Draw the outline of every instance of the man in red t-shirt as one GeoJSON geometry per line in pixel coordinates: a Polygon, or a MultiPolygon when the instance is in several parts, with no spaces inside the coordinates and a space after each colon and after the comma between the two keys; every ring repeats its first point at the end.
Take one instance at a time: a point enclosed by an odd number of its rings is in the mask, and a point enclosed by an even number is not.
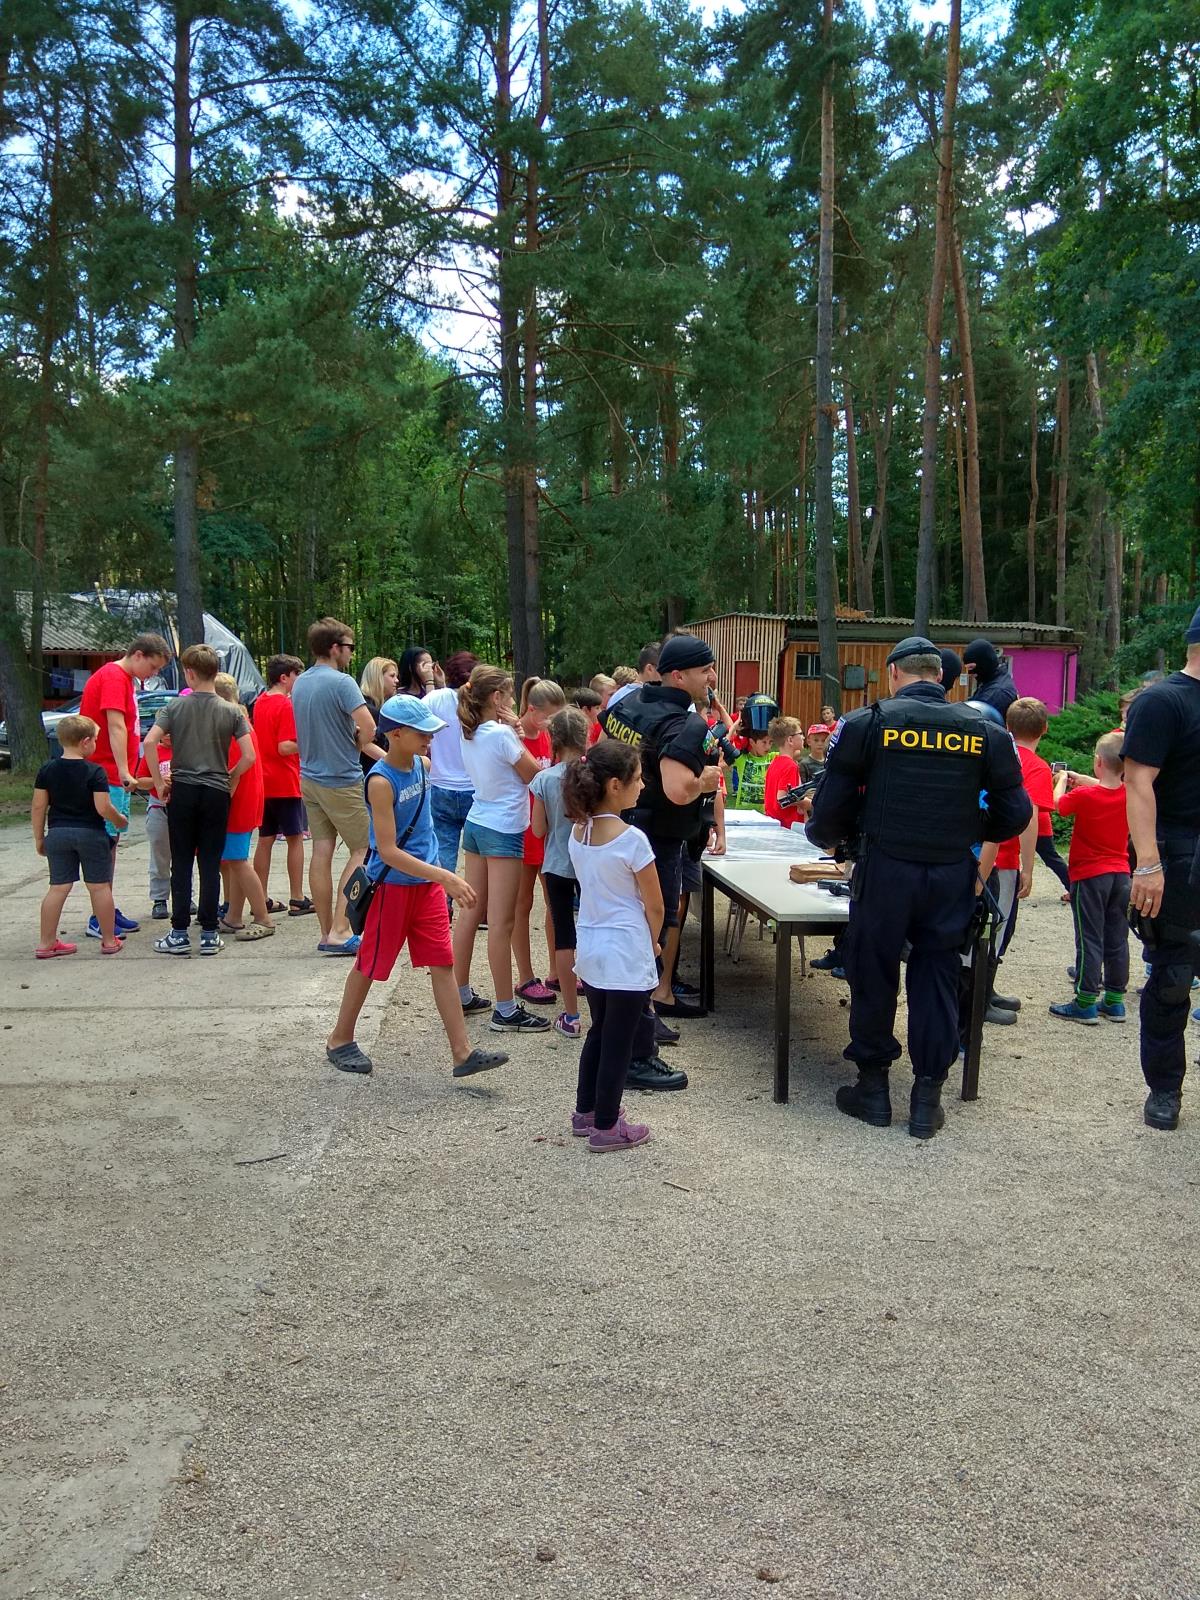
{"type": "Polygon", "coordinates": [[[1058,814],[1075,818],[1068,862],[1076,943],[1076,991],[1073,1000],[1049,1006],[1051,1016],[1092,1025],[1104,1018],[1118,1023],[1126,1020],[1124,997],[1129,975],[1128,914],[1130,887],[1129,834],[1121,752],[1125,734],[1118,731],[1102,736],[1095,748],[1092,777],[1068,772],[1058,773],[1054,790],[1058,814]]]}
{"type": "Polygon", "coordinates": [[[272,849],[279,835],[285,837],[290,899],[287,907],[268,899],[268,910],[274,914],[287,909],[289,917],[310,914],[316,909],[303,892],[305,815],[301,797],[299,753],[291,696],[294,683],[304,668],[303,662],[294,656],[281,654],[271,657],[267,664],[268,689],[255,701],[252,718],[260,754],[264,796],[262,821],[252,867],[267,895],[272,849]]]}
{"type": "MultiPolygon", "coordinates": [[[[130,795],[136,786],[135,774],[139,760],[139,723],[133,680],[143,681],[161,673],[170,657],[170,647],[160,634],[142,633],[134,639],[121,659],[109,662],[92,673],[83,690],[79,712],[97,723],[96,752],[90,759],[105,768],[111,804],[125,816],[129,815],[130,795]]],[[[116,911],[116,930],[118,939],[139,928],[138,921],[125,917],[118,907],[116,911]]],[[[106,824],[113,851],[114,873],[116,864],[117,832],[111,824],[106,824]]],[[[88,937],[101,938],[101,932],[94,916],[87,925],[88,937]]]]}

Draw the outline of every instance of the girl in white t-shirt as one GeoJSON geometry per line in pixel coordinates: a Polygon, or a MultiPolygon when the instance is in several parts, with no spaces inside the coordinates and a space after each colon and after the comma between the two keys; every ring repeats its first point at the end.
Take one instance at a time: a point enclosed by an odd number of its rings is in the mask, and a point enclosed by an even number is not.
{"type": "Polygon", "coordinates": [[[476,993],[469,982],[475,936],[481,919],[486,914],[488,960],[496,995],[489,1027],[507,1033],[548,1031],[549,1019],[530,1014],[513,998],[512,937],[516,901],[522,878],[524,843],[530,808],[528,785],[540,768],[514,732],[513,679],[499,668],[479,663],[458,692],[458,719],[462,730],[461,755],[475,795],[463,828],[464,874],[476,894],[475,906],[461,910],[455,921],[453,939],[455,973],[465,1014],[487,1010],[493,1003],[476,993]]]}
{"type": "Polygon", "coordinates": [[[576,975],[586,984],[591,1023],[581,1056],[572,1133],[589,1137],[589,1149],[598,1152],[629,1148],[649,1138],[648,1126],[626,1122],[621,1101],[638,1022],[658,981],[655,961],[660,952],[656,937],[663,915],[663,899],[653,853],[646,835],[620,821],[620,813],[633,808],[643,787],[638,752],[615,740],[600,740],[582,760],[572,763],[563,777],[563,809],[575,822],[568,840],[568,853],[580,888],[580,909],[576,925],[576,975]]]}

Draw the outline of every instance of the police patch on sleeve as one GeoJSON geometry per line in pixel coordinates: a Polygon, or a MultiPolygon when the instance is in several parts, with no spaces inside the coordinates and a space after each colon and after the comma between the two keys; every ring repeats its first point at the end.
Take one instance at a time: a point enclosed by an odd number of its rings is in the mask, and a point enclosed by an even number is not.
{"type": "Polygon", "coordinates": [[[838,720],[828,741],[826,749],[826,757],[832,752],[839,739],[846,720],[845,716],[839,716],[838,720]]]}

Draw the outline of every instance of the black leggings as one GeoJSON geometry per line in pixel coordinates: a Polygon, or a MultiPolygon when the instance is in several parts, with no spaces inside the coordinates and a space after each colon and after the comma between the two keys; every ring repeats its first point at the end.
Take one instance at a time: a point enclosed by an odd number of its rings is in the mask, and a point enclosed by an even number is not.
{"type": "Polygon", "coordinates": [[[604,1130],[615,1125],[632,1053],[635,1031],[646,1007],[650,992],[599,990],[588,985],[586,996],[592,1020],[582,1051],[579,1068],[576,1109],[581,1113],[595,1112],[595,1125],[604,1130]]]}
{"type": "Polygon", "coordinates": [[[1067,864],[1058,852],[1053,835],[1038,836],[1036,844],[1036,855],[1057,877],[1064,890],[1069,890],[1070,884],[1067,864]]]}
{"type": "Polygon", "coordinates": [[[543,871],[543,881],[551,913],[556,951],[572,951],[576,949],[576,934],[574,914],[574,897],[577,887],[576,879],[543,871]]]}
{"type": "Polygon", "coordinates": [[[199,866],[198,920],[202,931],[217,931],[220,897],[220,863],[225,841],[230,802],[230,793],[206,785],[174,782],[166,809],[171,854],[172,928],[181,932],[189,927],[194,860],[199,866]]]}

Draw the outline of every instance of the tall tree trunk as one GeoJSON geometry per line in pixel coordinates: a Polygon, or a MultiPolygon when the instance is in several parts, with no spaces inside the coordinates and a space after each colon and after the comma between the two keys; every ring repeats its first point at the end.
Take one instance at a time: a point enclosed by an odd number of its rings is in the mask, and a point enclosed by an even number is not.
{"type": "Polygon", "coordinates": [[[1135,548],[1131,587],[1131,615],[1136,618],[1140,616],[1143,599],[1144,577],[1144,554],[1140,544],[1135,548]]]}
{"type": "Polygon", "coordinates": [[[1060,355],[1058,362],[1059,374],[1057,420],[1057,454],[1055,488],[1056,537],[1056,573],[1055,622],[1058,627],[1066,627],[1067,529],[1067,515],[1070,480],[1070,416],[1071,408],[1069,376],[1065,357],[1060,355]]]}
{"type": "Polygon", "coordinates": [[[809,438],[814,420],[811,413],[805,416],[800,437],[798,466],[799,488],[799,523],[796,547],[796,573],[795,606],[797,615],[806,615],[808,601],[807,580],[808,532],[808,491],[807,487],[808,471],[807,467],[809,438]]]}
{"type": "Polygon", "coordinates": [[[882,562],[884,615],[895,616],[894,580],[890,546],[890,532],[888,508],[888,484],[890,468],[890,451],[894,419],[896,379],[894,373],[890,379],[883,416],[872,406],[868,412],[868,423],[871,433],[875,472],[875,504],[867,555],[868,581],[873,590],[874,563],[878,554],[882,562]]]}
{"type": "Polygon", "coordinates": [[[952,217],[952,179],[954,144],[954,122],[960,66],[961,0],[951,0],[947,50],[947,65],[938,156],[938,176],[933,267],[926,321],[920,503],[914,629],[919,633],[927,633],[933,609],[936,578],[936,481],[939,429],[942,322],[952,217]]]}
{"type": "Polygon", "coordinates": [[[533,646],[529,632],[530,612],[527,589],[526,540],[526,430],[524,393],[522,384],[520,294],[514,279],[519,212],[518,178],[512,146],[512,121],[511,0],[501,5],[494,48],[497,193],[497,251],[501,432],[503,451],[502,471],[508,568],[509,617],[514,675],[519,683],[526,674],[533,646]]]}
{"type": "Polygon", "coordinates": [[[972,620],[971,573],[969,561],[965,510],[966,490],[960,377],[956,374],[951,378],[949,386],[950,436],[955,468],[956,498],[959,516],[961,570],[962,574],[962,593],[961,616],[967,620],[972,620]]]}
{"type": "MultiPolygon", "coordinates": [[[[1097,485],[1103,565],[1104,646],[1110,659],[1119,650],[1121,641],[1121,540],[1106,491],[1097,485]]],[[[1089,351],[1086,360],[1088,399],[1098,443],[1104,438],[1105,421],[1098,360],[1095,352],[1089,351]]]]}
{"type": "MultiPolygon", "coordinates": [[[[47,743],[41,718],[42,702],[40,686],[30,670],[21,615],[17,608],[16,595],[22,584],[26,563],[18,541],[10,541],[5,514],[4,497],[0,494],[0,696],[6,721],[12,771],[23,774],[34,774],[47,758],[47,743]]],[[[4,461],[0,451],[0,467],[4,461]]]]}
{"type": "Polygon", "coordinates": [[[61,258],[60,211],[62,165],[61,105],[56,92],[51,117],[51,139],[44,172],[48,198],[46,225],[46,250],[38,360],[38,396],[36,408],[37,443],[34,476],[33,511],[33,558],[31,576],[30,643],[29,654],[30,668],[42,699],[46,691],[43,645],[45,616],[47,526],[49,510],[51,435],[55,409],[54,357],[59,335],[59,298],[61,258]]]}
{"type": "MultiPolygon", "coordinates": [[[[174,168],[173,217],[177,243],[173,340],[175,350],[190,353],[196,336],[197,262],[197,235],[193,183],[193,99],[191,89],[192,13],[184,8],[184,0],[177,0],[174,18],[173,107],[173,148],[174,168]]],[[[176,435],[174,457],[174,489],[173,506],[176,621],[180,648],[204,641],[198,526],[199,438],[193,430],[183,429],[176,435]]]]}
{"type": "Polygon", "coordinates": [[[1030,491],[1026,535],[1027,617],[1032,624],[1037,622],[1036,534],[1038,519],[1039,493],[1038,460],[1039,432],[1039,414],[1037,385],[1035,380],[1032,390],[1029,461],[1030,491]]]}
{"type": "Polygon", "coordinates": [[[823,42],[826,53],[821,102],[820,197],[816,361],[816,452],[815,519],[816,597],[822,681],[821,698],[840,712],[841,691],[836,614],[837,575],[833,539],[833,482],[835,407],[832,374],[833,336],[834,123],[832,35],[834,0],[824,0],[823,42]]]}
{"type": "MultiPolygon", "coordinates": [[[[864,553],[856,434],[852,387],[848,367],[843,369],[843,402],[847,443],[848,561],[848,599],[851,605],[867,611],[873,610],[870,582],[864,553]]],[[[845,308],[842,312],[842,330],[845,334],[845,308]]]]}
{"type": "Polygon", "coordinates": [[[969,609],[964,612],[964,620],[980,623],[987,620],[988,610],[983,542],[979,455],[979,424],[969,307],[960,239],[954,227],[951,242],[951,260],[962,383],[962,417],[964,430],[965,484],[962,525],[964,548],[964,593],[969,596],[969,609]]]}

